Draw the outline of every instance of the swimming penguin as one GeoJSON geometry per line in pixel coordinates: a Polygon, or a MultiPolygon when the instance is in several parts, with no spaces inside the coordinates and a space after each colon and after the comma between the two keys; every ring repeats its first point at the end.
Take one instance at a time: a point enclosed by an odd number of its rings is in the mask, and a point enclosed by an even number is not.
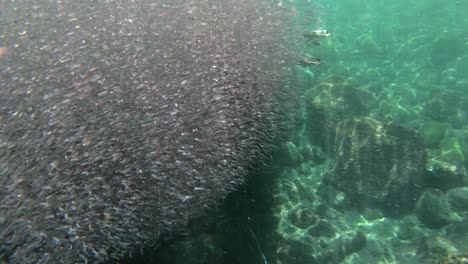
{"type": "Polygon", "coordinates": [[[326,38],[331,36],[331,33],[324,29],[317,29],[319,30],[314,30],[309,32],[305,32],[302,36],[306,39],[308,45],[312,43],[316,45],[320,45],[320,39],[322,38],[326,38]]]}
{"type": "Polygon", "coordinates": [[[314,66],[318,66],[322,64],[322,62],[320,58],[318,58],[310,56],[305,56],[299,60],[299,65],[304,66],[302,67],[314,66]]]}

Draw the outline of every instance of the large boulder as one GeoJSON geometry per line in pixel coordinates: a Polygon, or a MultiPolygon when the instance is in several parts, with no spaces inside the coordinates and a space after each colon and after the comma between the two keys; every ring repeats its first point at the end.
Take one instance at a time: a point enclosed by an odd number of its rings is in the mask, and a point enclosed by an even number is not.
{"type": "Polygon", "coordinates": [[[463,217],[464,220],[468,220],[468,187],[462,187],[458,188],[454,188],[447,192],[447,199],[449,204],[452,211],[463,217]]]}
{"type": "Polygon", "coordinates": [[[452,211],[449,203],[445,194],[441,191],[437,189],[427,188],[423,193],[419,199],[416,205],[415,209],[415,213],[419,220],[428,227],[436,229],[444,227],[444,226],[454,222],[461,221],[460,216],[452,211]]]}
{"type": "Polygon", "coordinates": [[[398,215],[410,211],[413,207],[416,200],[419,196],[426,159],[425,151],[421,140],[413,130],[393,123],[383,124],[373,119],[365,117],[346,119],[337,125],[335,142],[336,164],[330,181],[340,190],[347,194],[347,197],[362,207],[375,206],[385,209],[389,215],[398,215]]]}
{"type": "Polygon", "coordinates": [[[330,76],[306,92],[305,99],[306,118],[305,123],[306,132],[309,137],[311,143],[316,146],[321,148],[327,155],[334,156],[333,147],[337,123],[345,119],[357,116],[368,115],[370,112],[370,108],[375,101],[374,95],[365,89],[356,88],[347,80],[340,76],[330,76]]]}

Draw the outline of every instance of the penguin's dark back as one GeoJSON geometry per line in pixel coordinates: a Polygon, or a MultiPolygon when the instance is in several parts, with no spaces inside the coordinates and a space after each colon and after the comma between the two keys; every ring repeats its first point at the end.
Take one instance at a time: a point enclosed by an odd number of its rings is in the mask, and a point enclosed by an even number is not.
{"type": "Polygon", "coordinates": [[[199,1],[176,0],[140,1],[115,0],[99,1],[0,1],[0,254],[8,263],[69,263],[115,259],[146,244],[158,241],[162,235],[177,232],[190,218],[219,201],[242,182],[248,169],[262,159],[281,127],[282,104],[288,93],[282,73],[287,72],[289,53],[279,7],[260,1],[203,0],[199,1]]]}

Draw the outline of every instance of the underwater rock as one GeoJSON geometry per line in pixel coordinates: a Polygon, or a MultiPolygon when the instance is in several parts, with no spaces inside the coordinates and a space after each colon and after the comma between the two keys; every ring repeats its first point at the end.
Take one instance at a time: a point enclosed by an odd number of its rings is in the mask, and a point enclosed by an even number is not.
{"type": "Polygon", "coordinates": [[[277,264],[292,264],[313,263],[318,263],[314,258],[310,252],[310,244],[297,240],[293,240],[283,239],[280,242],[280,246],[278,246],[277,250],[277,259],[278,257],[277,264]]]}
{"type": "Polygon", "coordinates": [[[393,123],[383,124],[373,119],[365,117],[346,119],[337,125],[335,142],[336,164],[333,172],[330,176],[330,182],[340,190],[346,193],[348,198],[355,202],[354,204],[363,208],[375,206],[386,209],[386,214],[395,215],[400,215],[411,211],[421,190],[421,177],[425,167],[426,155],[422,142],[416,132],[408,128],[393,123]]]}
{"type": "Polygon", "coordinates": [[[430,119],[425,119],[417,130],[418,130],[418,132],[421,136],[425,146],[429,148],[432,148],[437,147],[442,140],[445,136],[446,132],[446,125],[440,122],[435,121],[430,119]]]}
{"type": "MultiPolygon", "coordinates": [[[[327,157],[320,148],[309,143],[308,140],[307,135],[302,135],[298,137],[292,137],[288,140],[280,143],[278,148],[275,149],[273,156],[275,160],[272,165],[279,168],[284,167],[296,168],[302,166],[306,166],[307,163],[320,164],[326,161],[327,157]]],[[[299,126],[297,126],[297,127],[299,131],[299,126]]]]}
{"type": "Polygon", "coordinates": [[[345,258],[353,253],[357,252],[365,247],[367,242],[367,238],[365,234],[359,230],[355,232],[349,232],[342,234],[335,238],[327,242],[325,247],[321,251],[314,254],[315,263],[339,263],[345,259],[345,258]]]}
{"type": "Polygon", "coordinates": [[[428,101],[423,105],[422,114],[427,117],[435,121],[451,125],[451,127],[459,129],[468,124],[468,122],[465,117],[468,112],[468,99],[459,89],[455,90],[446,90],[441,88],[433,90],[429,96],[428,101]]]}
{"type": "Polygon", "coordinates": [[[448,256],[453,255],[457,255],[460,253],[457,249],[452,243],[451,241],[443,237],[435,236],[427,237],[422,240],[419,245],[417,253],[419,256],[422,263],[446,263],[444,262],[433,262],[436,260],[444,259],[448,256]]]}
{"type": "Polygon", "coordinates": [[[303,240],[283,239],[280,241],[280,245],[277,250],[278,254],[278,263],[291,264],[314,263],[339,263],[344,260],[347,256],[359,251],[365,247],[367,242],[367,237],[363,232],[357,231],[353,232],[347,232],[331,238],[327,238],[323,237],[314,239],[314,244],[304,242],[303,240]]]}
{"type": "Polygon", "coordinates": [[[298,208],[297,208],[289,212],[288,221],[293,225],[297,227],[302,229],[306,229],[316,224],[318,220],[316,215],[313,210],[307,207],[303,206],[298,208]]]}
{"type": "Polygon", "coordinates": [[[335,236],[336,235],[336,231],[332,223],[331,223],[325,219],[320,219],[313,227],[308,230],[308,234],[314,237],[326,237],[330,238],[335,236]]]}
{"type": "Polygon", "coordinates": [[[348,199],[347,198],[344,192],[339,191],[330,184],[329,185],[326,178],[325,180],[326,184],[320,184],[317,190],[317,192],[322,202],[336,209],[343,210],[345,210],[351,207],[352,207],[352,201],[348,199]]]}
{"type": "Polygon", "coordinates": [[[460,221],[461,219],[458,215],[451,211],[447,198],[442,191],[435,189],[429,189],[425,190],[419,199],[416,205],[415,213],[419,220],[428,227],[435,229],[441,228],[451,223],[460,221]]]}
{"type": "Polygon", "coordinates": [[[325,219],[321,219],[321,215],[319,213],[320,209],[311,207],[304,206],[300,206],[297,208],[295,208],[290,211],[286,220],[292,225],[300,229],[307,230],[307,234],[313,237],[330,237],[334,236],[335,232],[333,227],[330,222],[325,219]]]}
{"type": "Polygon", "coordinates": [[[337,123],[344,119],[356,116],[369,115],[369,107],[371,107],[375,99],[373,95],[363,89],[358,89],[349,84],[346,80],[339,76],[331,76],[314,87],[306,93],[306,131],[312,144],[316,146],[321,147],[324,152],[329,155],[333,153],[333,143],[335,135],[335,131],[337,123]]]}
{"type": "Polygon", "coordinates": [[[414,215],[410,215],[410,216],[405,217],[398,227],[396,234],[398,238],[398,239],[403,240],[409,241],[413,240],[414,241],[418,239],[422,234],[421,233],[416,227],[420,224],[416,222],[418,221],[414,215]]]}
{"type": "Polygon", "coordinates": [[[301,152],[303,157],[305,161],[310,161],[314,163],[315,164],[323,164],[327,159],[326,155],[321,148],[318,147],[310,144],[304,144],[304,145],[300,147],[301,152]]]}
{"type": "Polygon", "coordinates": [[[356,47],[358,48],[361,55],[369,58],[373,58],[375,59],[383,56],[385,51],[383,47],[377,41],[377,39],[372,37],[373,36],[366,34],[362,34],[364,35],[359,36],[356,41],[356,47]]]}
{"type": "Polygon", "coordinates": [[[375,118],[383,122],[397,122],[405,124],[411,121],[419,118],[418,112],[415,106],[407,101],[404,97],[400,96],[396,96],[383,99],[379,102],[379,107],[372,110],[371,117],[375,118]]]}
{"type": "Polygon", "coordinates": [[[465,166],[454,160],[447,159],[443,157],[434,154],[428,151],[429,155],[428,160],[426,167],[426,170],[423,175],[423,182],[425,187],[436,188],[445,191],[451,188],[463,186],[465,181],[466,175],[467,177],[465,166]]]}
{"type": "Polygon", "coordinates": [[[459,57],[463,56],[468,49],[463,37],[464,33],[461,31],[457,31],[442,31],[441,32],[430,45],[429,49],[430,53],[430,59],[433,65],[443,70],[449,63],[454,63],[459,57]]]}
{"type": "Polygon", "coordinates": [[[286,166],[293,167],[300,165],[303,160],[302,154],[301,153],[298,148],[293,142],[289,141],[288,142],[282,143],[279,151],[277,151],[279,158],[278,156],[278,161],[282,166],[286,166]]]}
{"type": "Polygon", "coordinates": [[[289,80],[284,78],[293,63],[290,45],[285,42],[289,34],[280,9],[262,1],[181,1],[177,0],[139,1],[27,1],[1,1],[1,47],[9,50],[0,55],[0,202],[0,257],[8,263],[97,263],[108,260],[114,262],[125,254],[139,251],[142,247],[156,243],[164,236],[179,232],[193,216],[216,204],[244,181],[249,169],[267,159],[267,154],[283,127],[285,114],[294,92],[287,89],[289,80]]]}
{"type": "Polygon", "coordinates": [[[424,180],[425,186],[435,188],[446,191],[452,188],[464,186],[468,183],[468,176],[466,167],[468,163],[467,159],[465,158],[468,154],[468,134],[465,129],[458,130],[456,129],[448,129],[444,138],[439,144],[438,148],[428,150],[428,162],[426,167],[426,171],[424,175],[424,180]]]}
{"type": "Polygon", "coordinates": [[[466,160],[465,156],[466,152],[465,147],[460,137],[453,136],[449,136],[440,142],[440,159],[445,160],[453,163],[464,164],[466,160]]]}
{"type": "Polygon", "coordinates": [[[465,219],[462,221],[451,224],[444,228],[445,234],[446,232],[445,238],[446,236],[449,240],[450,239],[460,252],[468,252],[468,219],[465,219]]]}
{"type": "Polygon", "coordinates": [[[365,208],[363,212],[362,211],[362,215],[367,221],[371,222],[376,220],[379,219],[383,218],[384,216],[381,210],[373,208],[365,208]]]}
{"type": "MultiPolygon", "coordinates": [[[[459,144],[460,150],[462,154],[463,159],[462,161],[465,167],[467,167],[468,165],[468,158],[464,158],[468,156],[468,125],[467,125],[462,129],[455,129],[451,131],[451,135],[459,140],[459,144]]],[[[468,178],[465,179],[465,184],[468,184],[468,178]]]]}
{"type": "Polygon", "coordinates": [[[455,188],[448,191],[446,195],[448,200],[451,210],[455,212],[459,215],[464,217],[464,220],[468,220],[468,187],[462,187],[458,188],[455,188]]]}

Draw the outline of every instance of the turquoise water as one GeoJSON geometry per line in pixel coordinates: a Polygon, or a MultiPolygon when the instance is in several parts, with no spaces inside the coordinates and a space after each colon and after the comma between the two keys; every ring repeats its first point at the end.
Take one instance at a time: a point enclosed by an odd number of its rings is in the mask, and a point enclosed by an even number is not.
{"type": "Polygon", "coordinates": [[[466,11],[468,7],[466,1],[457,1],[453,2],[437,1],[426,2],[420,1],[356,1],[340,1],[339,4],[331,4],[321,5],[322,12],[319,27],[327,28],[333,33],[333,37],[329,38],[319,47],[311,47],[308,52],[323,57],[325,61],[324,67],[314,70],[314,74],[318,80],[332,74],[340,74],[354,80],[357,85],[380,85],[386,88],[392,84],[397,86],[414,85],[418,92],[423,94],[437,86],[449,85],[453,88],[462,89],[466,86],[466,53],[468,42],[466,32],[467,18],[466,11]],[[451,77],[456,79],[455,83],[448,83],[451,77]],[[424,82],[428,82],[432,87],[422,86],[424,82]]]}
{"type": "Polygon", "coordinates": [[[308,65],[300,67],[301,86],[304,90],[304,126],[285,147],[289,155],[289,168],[282,171],[277,183],[280,191],[276,197],[276,215],[279,220],[276,231],[283,240],[277,248],[278,263],[466,263],[468,222],[468,180],[466,172],[468,149],[468,38],[466,28],[468,21],[468,2],[464,1],[297,1],[299,13],[297,22],[303,24],[303,30],[327,29],[332,35],[320,38],[316,43],[304,43],[304,57],[321,59],[321,65],[308,65]],[[315,25],[307,25],[312,10],[315,25]]]}

